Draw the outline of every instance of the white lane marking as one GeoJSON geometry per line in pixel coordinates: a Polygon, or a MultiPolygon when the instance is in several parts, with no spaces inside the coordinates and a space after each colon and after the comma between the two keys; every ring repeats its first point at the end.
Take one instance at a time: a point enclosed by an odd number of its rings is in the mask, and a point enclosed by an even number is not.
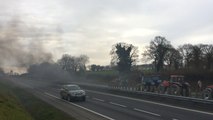
{"type": "Polygon", "coordinates": [[[127,107],[127,106],[116,103],[112,102],[109,102],[110,104],[122,107],[125,107],[123,108],[127,107]]]}
{"type": "Polygon", "coordinates": [[[139,99],[135,98],[132,98],[123,96],[117,95],[106,93],[89,90],[85,90],[93,93],[95,93],[105,95],[116,97],[119,97],[120,98],[132,100],[142,102],[153,104],[160,105],[160,106],[164,106],[174,108],[188,111],[200,113],[204,114],[213,115],[213,113],[209,112],[206,112],[198,110],[191,109],[187,108],[181,107],[170,105],[165,104],[161,103],[155,102],[144,100],[139,99]]]}
{"type": "Polygon", "coordinates": [[[141,112],[149,114],[160,117],[161,115],[151,112],[139,109],[135,108],[133,109],[136,111],[141,112]]]}
{"type": "Polygon", "coordinates": [[[96,98],[91,98],[98,101],[104,102],[104,100],[96,98]]]}
{"type": "Polygon", "coordinates": [[[43,93],[54,98],[65,101],[67,103],[75,106],[85,110],[92,113],[100,116],[109,120],[116,120],[112,118],[107,116],[94,111],[79,105],[75,104],[71,102],[69,102],[60,98],[53,95],[49,93],[45,92],[43,93]]]}
{"type": "Polygon", "coordinates": [[[177,120],[179,119],[173,118],[171,119],[173,120],[177,120]]]}

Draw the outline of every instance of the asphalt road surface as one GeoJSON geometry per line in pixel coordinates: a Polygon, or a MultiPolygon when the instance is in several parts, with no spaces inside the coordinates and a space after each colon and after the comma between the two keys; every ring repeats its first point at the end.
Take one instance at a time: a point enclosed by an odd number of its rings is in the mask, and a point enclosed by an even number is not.
{"type": "MultiPolygon", "coordinates": [[[[31,80],[13,79],[12,81],[15,83],[21,85],[19,86],[30,88],[37,92],[40,92],[47,96],[49,96],[49,99],[55,100],[58,100],[57,106],[63,105],[62,109],[68,113],[70,112],[68,108],[75,106],[75,107],[79,107],[83,109],[98,115],[99,116],[105,119],[114,120],[213,120],[213,113],[211,112],[207,112],[191,109],[184,108],[176,106],[168,105],[155,102],[128,97],[116,95],[104,92],[97,91],[91,90],[86,90],[87,96],[86,102],[76,102],[70,103],[63,100],[60,100],[59,92],[60,86],[60,84],[51,84],[46,82],[40,81],[31,80]]],[[[50,101],[52,100],[49,100],[46,102],[50,101]]],[[[83,114],[82,112],[82,116],[84,116],[83,114]]]]}

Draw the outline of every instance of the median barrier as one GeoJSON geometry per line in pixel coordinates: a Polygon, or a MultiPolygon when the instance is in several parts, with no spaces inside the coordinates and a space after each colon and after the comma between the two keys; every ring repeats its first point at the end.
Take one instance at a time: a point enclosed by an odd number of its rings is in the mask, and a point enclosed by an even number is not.
{"type": "Polygon", "coordinates": [[[74,83],[81,86],[86,89],[93,90],[97,90],[103,92],[111,93],[120,95],[125,96],[131,97],[148,100],[151,101],[157,101],[168,104],[172,104],[184,107],[186,107],[204,110],[205,111],[213,111],[213,100],[208,100],[196,98],[191,97],[177,96],[173,95],[156,93],[150,92],[138,91],[136,88],[132,87],[116,86],[116,87],[104,85],[91,84],[81,83],[74,83]]]}

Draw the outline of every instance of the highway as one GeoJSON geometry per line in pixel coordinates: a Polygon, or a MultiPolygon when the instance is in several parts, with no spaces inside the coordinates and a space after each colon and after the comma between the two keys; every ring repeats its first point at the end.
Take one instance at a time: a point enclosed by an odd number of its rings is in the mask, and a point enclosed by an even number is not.
{"type": "MultiPolygon", "coordinates": [[[[63,109],[66,113],[73,112],[68,109],[74,106],[82,108],[83,109],[98,115],[99,116],[105,119],[112,120],[191,120],[212,120],[213,118],[213,113],[211,112],[207,112],[191,109],[184,108],[176,106],[168,105],[160,103],[134,98],[123,96],[92,90],[86,89],[87,97],[87,98],[86,102],[77,102],[70,103],[66,101],[60,99],[59,92],[61,83],[55,84],[51,84],[47,82],[41,81],[29,80],[13,79],[12,81],[17,84],[18,84],[23,87],[32,89],[32,91],[34,91],[39,92],[43,94],[43,96],[49,96],[49,99],[52,99],[52,101],[57,101],[57,106],[55,107],[59,107],[63,105],[63,109]]],[[[51,100],[47,100],[47,102],[51,102],[51,100]]],[[[56,104],[51,104],[54,105],[56,104]]]]}

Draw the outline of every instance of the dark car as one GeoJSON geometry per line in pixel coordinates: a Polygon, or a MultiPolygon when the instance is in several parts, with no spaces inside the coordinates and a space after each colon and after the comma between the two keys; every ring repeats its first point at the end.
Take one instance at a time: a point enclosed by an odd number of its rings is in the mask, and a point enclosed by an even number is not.
{"type": "Polygon", "coordinates": [[[81,89],[78,85],[70,84],[68,85],[63,85],[60,91],[60,94],[61,98],[69,101],[79,100],[84,101],[86,100],[86,95],[85,91],[81,89]]]}

